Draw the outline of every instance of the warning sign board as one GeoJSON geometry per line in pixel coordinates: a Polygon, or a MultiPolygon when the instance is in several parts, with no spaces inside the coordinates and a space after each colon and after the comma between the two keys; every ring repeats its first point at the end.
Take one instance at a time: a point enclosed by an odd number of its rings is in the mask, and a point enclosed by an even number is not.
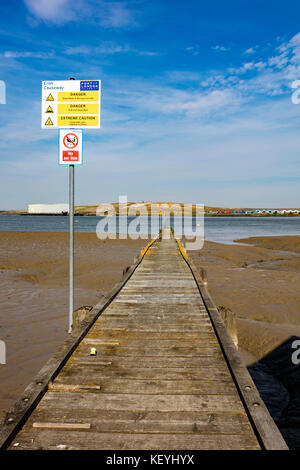
{"type": "Polygon", "coordinates": [[[69,130],[59,130],[59,164],[82,164],[82,130],[73,130],[67,129],[69,130]]]}
{"type": "Polygon", "coordinates": [[[63,81],[42,81],[42,106],[41,127],[46,129],[69,128],[100,128],[101,83],[101,80],[67,80],[63,81]],[[51,112],[51,118],[48,116],[51,112]]]}

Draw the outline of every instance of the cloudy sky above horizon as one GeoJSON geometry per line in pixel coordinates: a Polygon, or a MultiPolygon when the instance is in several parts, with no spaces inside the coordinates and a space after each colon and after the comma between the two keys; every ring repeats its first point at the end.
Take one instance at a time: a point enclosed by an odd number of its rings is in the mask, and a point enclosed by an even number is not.
{"type": "Polygon", "coordinates": [[[13,0],[1,3],[0,26],[0,79],[6,82],[6,105],[0,104],[1,209],[24,208],[30,203],[68,202],[68,169],[57,164],[58,131],[40,129],[41,80],[62,80],[70,78],[102,80],[102,107],[101,130],[84,130],[84,166],[76,168],[76,204],[90,204],[117,201],[119,195],[127,195],[129,201],[164,200],[222,206],[273,207],[299,207],[300,159],[300,105],[292,104],[293,82],[300,79],[300,3],[293,0],[287,5],[280,1],[234,0],[209,2],[169,0],[132,0],[126,1],[80,0],[13,0]]]}

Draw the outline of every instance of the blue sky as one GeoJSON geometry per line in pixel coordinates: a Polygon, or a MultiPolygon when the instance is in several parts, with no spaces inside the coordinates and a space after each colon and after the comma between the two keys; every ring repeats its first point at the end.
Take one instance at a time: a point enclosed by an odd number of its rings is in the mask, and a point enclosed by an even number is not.
{"type": "Polygon", "coordinates": [[[68,202],[68,169],[57,164],[58,130],[40,130],[41,80],[61,80],[70,78],[102,80],[102,107],[101,130],[84,130],[84,165],[76,169],[76,204],[89,204],[116,201],[120,194],[126,194],[129,200],[165,200],[226,206],[271,207],[299,207],[300,163],[300,106],[292,103],[292,82],[300,78],[300,2],[231,0],[214,2],[166,0],[143,1],[65,0],[12,0],[0,2],[0,80],[5,80],[7,93],[6,104],[0,104],[1,209],[25,208],[28,203],[68,202]]]}

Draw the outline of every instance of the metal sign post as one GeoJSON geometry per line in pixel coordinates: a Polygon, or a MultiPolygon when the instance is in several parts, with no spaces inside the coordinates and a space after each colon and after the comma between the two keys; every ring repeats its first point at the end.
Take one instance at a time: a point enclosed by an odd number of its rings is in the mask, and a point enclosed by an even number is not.
{"type": "MultiPolygon", "coordinates": [[[[72,333],[73,318],[74,304],[74,164],[70,164],[69,167],[69,319],[68,334],[72,333]]],[[[70,80],[75,80],[74,78],[70,78],[70,80]]]]}
{"type": "Polygon", "coordinates": [[[68,334],[72,333],[73,316],[74,306],[74,165],[70,163],[69,168],[69,323],[68,334]]]}
{"type": "Polygon", "coordinates": [[[75,194],[74,187],[75,165],[80,165],[83,163],[82,148],[82,140],[83,142],[82,130],[74,129],[59,129],[59,165],[69,165],[69,320],[68,333],[72,332],[73,315],[74,307],[74,192],[75,194]]]}
{"type": "Polygon", "coordinates": [[[70,77],[70,80],[60,81],[42,81],[42,90],[41,127],[45,129],[59,129],[59,165],[69,165],[69,317],[68,334],[72,333],[73,316],[74,306],[74,178],[75,164],[82,165],[82,128],[89,129],[100,128],[101,80],[76,80],[70,77]]]}

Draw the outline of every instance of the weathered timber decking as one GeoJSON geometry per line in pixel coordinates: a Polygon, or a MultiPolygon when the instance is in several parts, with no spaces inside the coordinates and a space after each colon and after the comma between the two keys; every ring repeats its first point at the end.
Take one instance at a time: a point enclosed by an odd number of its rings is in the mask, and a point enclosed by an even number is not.
{"type": "MultiPolygon", "coordinates": [[[[199,286],[189,266],[180,252],[175,239],[164,239],[154,243],[148,250],[130,278],[118,294],[96,321],[71,355],[10,445],[10,449],[111,449],[118,450],[141,449],[264,449],[264,437],[260,437],[234,377],[209,312],[215,306],[209,305],[209,298],[203,301],[199,291],[199,286]],[[97,357],[89,356],[91,346],[97,348],[97,357]]],[[[262,419],[271,420],[274,448],[285,448],[285,444],[267,412],[264,408],[262,419]]]]}

